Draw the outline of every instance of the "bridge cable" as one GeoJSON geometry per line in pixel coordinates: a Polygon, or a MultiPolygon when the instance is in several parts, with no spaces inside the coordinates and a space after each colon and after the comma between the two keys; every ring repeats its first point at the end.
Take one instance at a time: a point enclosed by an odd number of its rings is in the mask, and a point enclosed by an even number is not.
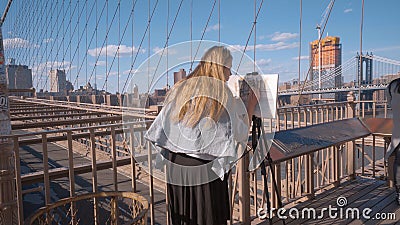
{"type": "MultiPolygon", "coordinates": [[[[169,31],[167,34],[166,42],[165,43],[160,56],[156,67],[151,80],[150,84],[153,84],[153,82],[157,72],[162,58],[165,50],[167,49],[168,51],[168,40],[169,40],[176,22],[178,16],[182,6],[183,0],[181,0],[174,18],[173,22],[169,31]]],[[[149,89],[146,91],[148,92],[151,90],[149,89]]],[[[168,59],[168,54],[167,57],[168,59]]],[[[167,70],[168,72],[168,67],[167,70]]],[[[168,21],[168,18],[167,19],[168,21]]]]}
{"type": "MultiPolygon", "coordinates": [[[[243,51],[242,52],[241,57],[236,70],[236,74],[237,74],[241,65],[243,58],[244,55],[248,46],[249,41],[251,37],[253,31],[255,27],[255,23],[253,23],[253,24],[247,39],[246,44],[243,51]]],[[[262,0],[258,9],[255,19],[256,22],[258,17],[263,4],[264,0],[262,0]]]]}
{"type": "Polygon", "coordinates": [[[254,47],[253,52],[253,72],[256,72],[256,30],[257,26],[256,25],[257,21],[257,17],[255,16],[257,16],[256,12],[257,8],[257,0],[254,0],[254,20],[253,24],[254,28],[254,38],[253,49],[254,47]]]}
{"type": "MultiPolygon", "coordinates": [[[[190,62],[194,61],[193,60],[193,50],[192,46],[193,38],[193,23],[192,25],[193,21],[193,0],[191,0],[190,5],[190,62]]],[[[190,74],[192,71],[192,67],[190,67],[189,72],[190,74]]]]}
{"type": "MultiPolygon", "coordinates": [[[[318,45],[320,45],[323,35],[330,17],[332,11],[333,5],[334,7],[335,0],[332,0],[328,6],[328,10],[327,14],[325,22],[324,20],[323,28],[321,32],[321,34],[318,40],[318,45]]],[[[311,71],[313,62],[314,62],[315,54],[317,51],[317,47],[314,51],[314,55],[313,53],[312,56],[311,63],[308,70],[302,87],[299,93],[299,99],[300,99],[305,86],[305,84],[311,71]]],[[[320,64],[319,66],[321,66],[320,64]]]]}
{"type": "Polygon", "coordinates": [[[205,26],[203,30],[201,38],[196,50],[193,60],[191,61],[190,70],[191,72],[193,67],[194,61],[194,60],[196,57],[200,47],[201,43],[203,39],[208,26],[210,20],[213,14],[213,13],[216,3],[217,0],[214,0],[214,1],[211,11],[209,15],[205,26]]]}
{"type": "MultiPolygon", "coordinates": [[[[87,72],[88,66],[87,56],[88,54],[89,48],[93,40],[93,35],[94,37],[95,31],[92,35],[90,42],[88,46],[87,39],[88,25],[89,19],[90,19],[95,7],[95,2],[97,1],[94,1],[94,2],[89,13],[89,17],[87,14],[87,9],[86,12],[86,19],[84,28],[85,32],[82,32],[78,40],[78,42],[81,42],[84,35],[85,33],[85,46],[86,46],[84,59],[82,61],[79,67],[77,67],[77,74],[74,81],[73,80],[73,84],[76,84],[78,87],[78,77],[84,63],[86,64],[86,73],[85,71],[86,84],[90,83],[89,82],[87,77],[88,71],[87,72]]],[[[74,59],[78,49],[76,48],[73,56],[72,59],[74,59]]],[[[86,0],[86,6],[88,1],[86,0]]],[[[97,51],[97,50],[98,49],[94,50],[97,51]]]]}
{"type": "Polygon", "coordinates": [[[149,28],[151,19],[154,15],[155,10],[158,4],[159,0],[156,0],[156,2],[153,8],[153,10],[151,14],[150,18],[147,24],[145,31],[143,35],[140,43],[139,46],[138,50],[137,50],[132,64],[131,65],[127,78],[125,81],[122,91],[123,92],[124,92],[127,84],[129,80],[131,75],[132,75],[132,70],[135,63],[137,59],[137,57],[139,53],[141,48],[146,34],[149,28]]]}
{"type": "MultiPolygon", "coordinates": [[[[302,0],[300,0],[300,10],[299,27],[299,42],[298,59],[298,90],[300,94],[301,74],[301,60],[302,36],[302,9],[303,3],[302,5],[302,0]]],[[[300,105],[301,96],[300,95],[298,96],[297,105],[300,105]]]]}
{"type": "MultiPolygon", "coordinates": [[[[71,52],[72,54],[71,48],[72,38],[75,32],[76,28],[76,26],[75,25],[74,33],[71,32],[72,28],[72,19],[75,14],[78,5],[77,3],[79,2],[77,2],[74,7],[73,11],[71,13],[71,7],[68,8],[70,8],[69,13],[70,11],[70,18],[67,27],[70,27],[69,32],[69,37],[70,35],[69,42],[67,48],[68,49],[63,49],[63,53],[62,63],[59,63],[58,66],[59,69],[64,68],[64,72],[66,67],[65,58],[67,53],[69,50],[70,55],[70,59],[71,59],[71,52]],[[61,66],[62,64],[62,68],[61,66]]],[[[64,42],[68,28],[67,29],[64,33],[62,40],[63,44],[63,48],[64,48],[64,42]]],[[[68,68],[69,66],[70,80],[71,78],[71,66],[72,62],[70,61],[68,68]]],[[[49,55],[47,55],[46,60],[46,64],[48,61],[48,59],[49,55]]],[[[49,76],[47,76],[46,79],[46,86],[47,84],[47,83],[49,76]]],[[[51,70],[54,63],[54,59],[53,62],[51,64],[51,70]]],[[[54,86],[55,82],[51,85],[50,89],[51,88],[54,86]]],[[[69,5],[71,6],[71,0],[69,5]]],[[[58,51],[57,54],[58,56],[58,51]]]]}
{"type": "MultiPolygon", "coordinates": [[[[126,24],[125,25],[122,35],[122,38],[119,38],[118,46],[117,50],[114,54],[113,60],[112,60],[110,68],[108,71],[106,78],[106,81],[111,72],[111,68],[112,68],[116,58],[118,58],[118,62],[119,61],[120,45],[121,47],[122,40],[123,40],[129,24],[130,18],[132,17],[134,8],[133,10],[132,8],[131,14],[130,14],[126,24]]],[[[133,7],[135,7],[137,0],[135,0],[133,7]]],[[[133,44],[132,46],[132,52],[133,50],[133,44]]],[[[104,85],[103,83],[103,89],[104,87],[105,83],[104,85]]]]}
{"type": "MultiPolygon", "coordinates": [[[[362,4],[360,28],[360,49],[359,66],[358,83],[359,87],[358,92],[358,100],[361,101],[362,99],[361,91],[361,87],[363,72],[363,56],[362,49],[363,29],[364,11],[364,0],[362,0],[362,4]]],[[[358,111],[361,113],[361,110],[358,111]]]]}
{"type": "MultiPolygon", "coordinates": [[[[69,26],[69,36],[70,36],[67,47],[66,52],[65,50],[63,55],[62,62],[63,63],[59,63],[58,68],[62,69],[63,67],[65,72],[66,64],[65,58],[68,50],[69,52],[69,65],[68,65],[70,76],[70,81],[72,85],[72,64],[76,54],[76,50],[74,53],[74,55],[72,58],[72,40],[75,35],[76,30],[77,32],[78,23],[75,24],[73,32],[72,29],[72,17],[73,19],[76,11],[76,10],[78,7],[79,1],[77,1],[72,12],[70,10],[70,20],[67,26],[69,26]]],[[[77,21],[79,21],[82,16],[84,10],[83,7],[81,11],[78,10],[78,17],[77,21]]],[[[54,60],[53,59],[52,66],[54,62],[54,60]]],[[[63,41],[65,38],[66,37],[63,37],[63,41]]]]}

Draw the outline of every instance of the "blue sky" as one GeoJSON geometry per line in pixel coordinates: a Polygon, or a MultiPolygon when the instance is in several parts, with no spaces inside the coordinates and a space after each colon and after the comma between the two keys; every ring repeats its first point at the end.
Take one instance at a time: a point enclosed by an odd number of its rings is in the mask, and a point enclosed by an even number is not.
{"type": "MultiPolygon", "coordinates": [[[[95,76],[98,88],[106,86],[109,91],[114,92],[118,89],[117,81],[118,71],[120,75],[120,91],[131,69],[138,69],[148,56],[164,46],[166,39],[167,11],[167,0],[159,1],[150,27],[150,46],[146,35],[138,55],[137,52],[147,23],[149,1],[137,0],[132,33],[132,21],[128,19],[132,6],[132,1],[121,0],[120,23],[118,18],[117,1],[108,1],[108,19],[106,9],[99,21],[98,40],[86,46],[85,35],[87,29],[89,41],[95,30],[95,12],[88,20],[88,26],[85,30],[86,9],[90,9],[94,1],[88,0],[86,8],[84,0],[72,1],[71,6],[77,5],[77,10],[71,20],[70,28],[79,27],[78,31],[72,36],[69,32],[68,21],[73,11],[68,9],[69,0],[64,3],[64,11],[61,2],[49,1],[48,10],[43,10],[45,4],[26,8],[26,4],[37,4],[15,0],[3,28],[3,33],[5,41],[6,57],[16,57],[17,63],[26,64],[32,68],[36,82],[42,76],[42,86],[49,68],[66,68],[67,78],[72,80],[76,86],[84,85],[87,77],[93,76],[90,80],[93,84],[95,76]],[[36,18],[44,14],[51,19],[51,12],[59,10],[65,12],[66,18],[64,24],[54,16],[52,21],[36,18]],[[46,22],[59,31],[59,35],[54,32],[45,32],[46,22]],[[113,59],[120,39],[121,40],[120,57],[113,59]],[[26,12],[27,19],[22,23],[21,10],[26,12]],[[122,39],[122,33],[126,23],[129,27],[122,39]],[[108,23],[109,35],[105,42],[105,35],[108,23]],[[111,23],[114,12],[117,12],[115,22],[111,23]],[[95,48],[98,53],[103,46],[102,54],[97,57],[95,48]],[[106,74],[110,77],[105,85],[106,74]],[[79,21],[78,12],[83,12],[79,21]],[[137,58],[132,66],[132,62],[137,53],[137,58]],[[67,47],[71,39],[71,48],[67,47]],[[41,59],[31,60],[37,56],[41,59]],[[78,85],[74,82],[76,77],[78,85]],[[97,67],[93,66],[97,61],[97,67]],[[54,50],[50,51],[52,45],[54,50]],[[75,50],[77,54],[73,57],[75,50]],[[26,31],[30,26],[31,30],[26,31]]],[[[264,0],[257,22],[256,37],[256,60],[263,73],[280,73],[280,82],[298,78],[299,24],[299,0],[264,0]]],[[[399,18],[400,0],[365,0],[365,12],[363,32],[363,52],[372,52],[376,55],[400,61],[400,31],[399,18]]],[[[220,0],[220,30],[218,30],[218,0],[203,39],[217,41],[219,33],[221,42],[231,45],[243,47],[249,35],[254,17],[254,1],[234,0],[220,0]]],[[[334,5],[324,35],[340,36],[342,45],[342,63],[354,57],[360,48],[361,0],[337,0],[334,5]]],[[[192,22],[192,40],[200,39],[211,10],[214,0],[193,1],[192,21],[190,6],[192,1],[184,0],[169,41],[170,45],[191,40],[190,23],[192,22]]],[[[309,65],[309,43],[317,38],[316,24],[320,23],[325,10],[330,0],[303,0],[303,20],[301,50],[301,74],[303,79],[309,65]]],[[[180,0],[170,0],[170,14],[168,22],[171,28],[180,0]]],[[[105,1],[99,0],[97,4],[97,12],[99,16],[105,1]]],[[[151,10],[153,10],[156,0],[150,0],[151,10]]],[[[249,46],[253,45],[254,36],[251,36],[249,46]]],[[[253,58],[253,49],[246,52],[253,58]]],[[[3,0],[0,7],[4,8],[5,4],[3,0]]],[[[257,7],[262,2],[257,0],[257,7]]]]}

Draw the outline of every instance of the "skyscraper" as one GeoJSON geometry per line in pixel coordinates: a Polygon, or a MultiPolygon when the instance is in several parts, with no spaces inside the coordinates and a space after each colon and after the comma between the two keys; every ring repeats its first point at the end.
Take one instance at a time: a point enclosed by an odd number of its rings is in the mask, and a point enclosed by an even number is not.
{"type": "Polygon", "coordinates": [[[28,68],[28,66],[22,65],[16,65],[14,64],[15,60],[11,59],[6,67],[7,82],[8,84],[9,89],[28,89],[33,87],[32,82],[32,73],[31,69],[28,68]]]}
{"type": "Polygon", "coordinates": [[[50,70],[49,74],[49,78],[50,84],[49,82],[50,91],[48,92],[65,94],[66,90],[66,77],[65,70],[61,70],[55,69],[54,70],[50,70]]]}
{"type": "MultiPolygon", "coordinates": [[[[342,73],[341,68],[337,68],[342,64],[341,60],[342,48],[339,37],[327,36],[321,40],[320,47],[317,39],[310,43],[310,63],[312,67],[311,76],[311,81],[314,82],[313,88],[315,89],[319,88],[319,75],[321,72],[321,88],[336,87],[340,87],[342,79],[342,73]],[[321,49],[321,52],[318,50],[321,49]],[[329,74],[329,77],[326,76],[329,74]]],[[[324,94],[321,98],[336,98],[338,101],[339,96],[334,96],[334,94],[324,94]]]]}

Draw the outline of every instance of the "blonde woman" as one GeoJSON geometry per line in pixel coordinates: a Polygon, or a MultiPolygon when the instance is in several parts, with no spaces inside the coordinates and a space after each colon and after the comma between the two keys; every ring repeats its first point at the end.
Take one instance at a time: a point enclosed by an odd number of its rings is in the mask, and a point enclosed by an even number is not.
{"type": "Polygon", "coordinates": [[[228,194],[227,176],[231,168],[240,156],[237,150],[237,145],[243,145],[247,143],[249,127],[249,119],[253,113],[257,101],[255,95],[251,93],[247,106],[234,97],[225,83],[231,74],[232,58],[230,51],[224,46],[214,46],[206,51],[198,65],[188,77],[175,85],[170,91],[166,99],[162,110],[146,133],[146,139],[150,140],[161,153],[157,157],[157,166],[166,165],[167,184],[167,193],[169,201],[168,207],[172,224],[226,224],[230,217],[230,208],[228,194]]]}
{"type": "Polygon", "coordinates": [[[400,116],[398,116],[400,113],[400,77],[390,82],[387,88],[388,96],[388,102],[391,103],[393,119],[393,126],[391,142],[387,150],[386,157],[387,162],[389,155],[394,155],[395,159],[393,167],[394,181],[396,189],[397,194],[396,201],[400,206],[400,116]]]}

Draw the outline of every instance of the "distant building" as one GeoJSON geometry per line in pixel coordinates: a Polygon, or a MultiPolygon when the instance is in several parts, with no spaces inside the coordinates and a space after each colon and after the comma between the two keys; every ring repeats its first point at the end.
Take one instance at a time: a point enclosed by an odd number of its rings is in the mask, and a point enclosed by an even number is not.
{"type": "MultiPolygon", "coordinates": [[[[342,72],[340,68],[336,70],[342,63],[342,47],[339,37],[327,36],[321,40],[320,46],[317,39],[310,43],[310,63],[312,67],[311,76],[311,80],[316,84],[312,87],[315,89],[319,87],[319,72],[321,69],[321,78],[330,73],[334,72],[336,76],[333,76],[327,80],[321,80],[321,88],[340,87],[342,82],[342,72]],[[319,51],[319,47],[321,47],[321,55],[319,51]]],[[[336,98],[338,101],[340,97],[338,94],[324,94],[320,97],[327,99],[328,98],[336,98]]]]}
{"type": "Polygon", "coordinates": [[[178,72],[174,72],[174,84],[175,84],[181,80],[185,78],[186,78],[186,71],[184,69],[180,69],[178,72]]]}
{"type": "Polygon", "coordinates": [[[59,93],[66,94],[66,89],[67,91],[66,84],[66,77],[65,70],[61,70],[55,69],[54,70],[50,70],[49,74],[49,78],[50,84],[49,82],[50,87],[50,91],[48,92],[55,93],[59,93]]]}
{"type": "Polygon", "coordinates": [[[154,105],[162,105],[165,99],[167,93],[167,89],[165,88],[161,89],[155,89],[153,94],[150,95],[148,101],[149,101],[148,104],[149,106],[154,105]]]}
{"type": "MultiPolygon", "coordinates": [[[[400,78],[400,71],[396,74],[388,74],[380,77],[373,80],[372,83],[376,85],[379,84],[388,84],[393,80],[399,78],[400,78]]],[[[373,92],[372,100],[376,102],[383,102],[387,100],[387,91],[385,90],[377,90],[373,92]]]]}
{"type": "Polygon", "coordinates": [[[72,92],[74,90],[74,86],[73,86],[72,82],[68,81],[66,81],[66,91],[68,92],[72,92]]]}
{"type": "Polygon", "coordinates": [[[10,89],[29,89],[33,87],[32,82],[32,73],[31,69],[28,68],[28,66],[22,65],[14,65],[14,61],[13,59],[9,61],[10,64],[6,66],[6,71],[8,87],[10,89]]]}

